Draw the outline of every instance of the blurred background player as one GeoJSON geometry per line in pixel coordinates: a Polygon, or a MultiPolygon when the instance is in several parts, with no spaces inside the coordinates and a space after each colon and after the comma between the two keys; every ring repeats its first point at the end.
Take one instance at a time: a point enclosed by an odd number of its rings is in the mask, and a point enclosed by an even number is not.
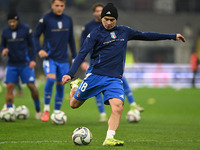
{"type": "Polygon", "coordinates": [[[63,76],[62,80],[63,84],[69,82],[74,76],[77,70],[84,60],[87,54],[92,51],[90,68],[88,69],[86,78],[84,79],[82,83],[78,80],[73,81],[72,88],[69,97],[70,102],[70,106],[75,109],[81,106],[87,99],[96,95],[103,92],[104,98],[104,104],[110,105],[112,111],[110,117],[108,121],[108,129],[105,141],[103,142],[103,146],[120,146],[124,145],[124,141],[114,139],[115,133],[119,126],[124,102],[124,91],[122,83],[120,79],[122,78],[124,69],[124,65],[126,54],[126,49],[128,40],[143,40],[150,41],[165,40],[169,39],[185,41],[184,37],[180,34],[166,34],[146,32],[141,32],[125,26],[116,26],[118,15],[117,9],[112,3],[108,3],[103,9],[101,15],[102,21],[102,25],[101,25],[90,33],[85,40],[83,45],[67,75],[63,76]]]}
{"type": "MultiPolygon", "coordinates": [[[[101,25],[101,13],[103,9],[104,5],[100,3],[95,3],[92,8],[94,19],[88,23],[82,28],[81,41],[81,46],[83,45],[84,41],[89,33],[94,29],[101,25]]],[[[122,78],[124,90],[126,96],[128,100],[130,105],[130,109],[132,110],[136,109],[140,111],[141,112],[145,109],[137,105],[134,99],[134,97],[131,88],[129,86],[127,81],[125,77],[123,76],[122,78]]],[[[107,120],[107,119],[104,106],[103,101],[101,94],[98,94],[95,98],[98,109],[100,113],[100,122],[106,122],[107,120]]],[[[81,67],[83,70],[87,70],[88,66],[87,62],[83,62],[81,65],[81,67]],[[85,66],[87,67],[84,67],[85,66]]],[[[93,51],[90,51],[90,56],[92,52],[93,51]]]]}
{"type": "Polygon", "coordinates": [[[46,75],[46,82],[44,90],[44,111],[41,118],[42,121],[49,121],[50,103],[54,83],[56,80],[56,88],[55,103],[54,112],[60,110],[63,101],[64,91],[64,87],[62,84],[62,76],[68,72],[69,68],[68,45],[69,44],[72,53],[72,57],[75,58],[76,56],[76,51],[74,38],[73,31],[73,25],[71,17],[63,13],[65,6],[65,0],[52,0],[51,7],[52,11],[43,16],[39,21],[34,35],[36,48],[39,54],[40,58],[43,58],[43,68],[46,75]],[[42,33],[44,34],[44,40],[43,47],[40,46],[39,39],[42,33]]]}
{"type": "Polygon", "coordinates": [[[198,60],[198,56],[197,52],[192,52],[190,59],[190,66],[193,73],[192,81],[191,84],[192,82],[192,87],[195,88],[196,87],[195,84],[196,75],[198,71],[198,67],[199,61],[198,60]]]}
{"type": "Polygon", "coordinates": [[[35,48],[33,44],[32,29],[31,29],[27,26],[19,22],[19,18],[16,11],[15,10],[11,10],[8,15],[8,22],[9,26],[8,27],[4,29],[2,36],[1,47],[2,55],[4,56],[8,56],[7,67],[6,75],[6,79],[5,81],[7,89],[6,90],[6,104],[4,107],[5,109],[14,108],[13,104],[14,102],[14,97],[13,92],[16,82],[17,84],[20,76],[22,83],[27,83],[27,85],[30,91],[31,91],[31,95],[34,101],[36,112],[36,119],[40,119],[41,115],[40,108],[40,104],[38,91],[35,85],[35,79],[34,68],[36,65],[35,59],[36,53],[35,48]]]}

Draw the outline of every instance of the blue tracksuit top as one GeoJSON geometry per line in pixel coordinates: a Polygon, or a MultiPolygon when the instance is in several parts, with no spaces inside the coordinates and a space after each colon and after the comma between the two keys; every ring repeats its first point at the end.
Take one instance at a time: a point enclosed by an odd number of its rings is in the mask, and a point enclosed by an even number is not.
{"type": "Polygon", "coordinates": [[[89,33],[94,29],[101,25],[102,23],[101,22],[97,22],[94,20],[91,21],[84,26],[82,30],[81,38],[80,42],[81,40],[81,44],[80,45],[82,46],[84,42],[84,41],[89,33]]]}
{"type": "Polygon", "coordinates": [[[19,22],[19,23],[16,29],[14,30],[12,30],[9,26],[4,29],[2,34],[1,45],[1,53],[4,48],[8,48],[9,51],[8,56],[7,65],[12,66],[23,66],[28,65],[31,60],[34,60],[35,62],[36,52],[33,42],[32,29],[31,29],[26,25],[23,24],[19,22]]]}
{"type": "Polygon", "coordinates": [[[124,71],[125,57],[126,53],[127,43],[130,40],[140,40],[151,41],[162,40],[171,39],[176,40],[176,34],[165,34],[149,32],[141,32],[125,26],[116,26],[112,29],[110,30],[106,30],[103,25],[100,25],[99,27],[95,29],[88,35],[83,44],[80,51],[75,59],[75,60],[70,70],[67,74],[73,78],[73,77],[81,63],[82,63],[87,54],[92,50],[91,60],[91,64],[89,69],[88,69],[87,73],[92,73],[100,75],[112,77],[121,79],[124,71]]]}
{"type": "Polygon", "coordinates": [[[48,53],[49,57],[47,58],[50,58],[58,62],[67,62],[69,61],[68,54],[68,44],[69,44],[71,52],[72,52],[72,57],[75,58],[76,56],[76,50],[73,32],[73,24],[72,20],[70,16],[64,14],[60,15],[55,14],[51,11],[40,19],[35,31],[34,36],[35,43],[37,51],[40,51],[41,49],[45,50],[48,53]],[[40,46],[39,38],[42,33],[44,34],[44,40],[43,47],[40,46]]]}

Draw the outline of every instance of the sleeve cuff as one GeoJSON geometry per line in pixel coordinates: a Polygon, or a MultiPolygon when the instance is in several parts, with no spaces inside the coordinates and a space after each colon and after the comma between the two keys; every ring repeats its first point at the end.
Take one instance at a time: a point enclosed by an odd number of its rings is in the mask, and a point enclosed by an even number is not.
{"type": "Polygon", "coordinates": [[[72,80],[74,78],[73,74],[69,71],[66,75],[69,75],[71,78],[72,80]]]}

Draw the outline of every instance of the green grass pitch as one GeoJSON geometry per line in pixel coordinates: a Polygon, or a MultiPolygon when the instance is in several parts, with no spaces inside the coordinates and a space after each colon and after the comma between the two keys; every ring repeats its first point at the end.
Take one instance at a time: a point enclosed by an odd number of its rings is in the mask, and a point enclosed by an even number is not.
{"type": "MultiPolygon", "coordinates": [[[[140,88],[133,91],[136,102],[145,108],[145,111],[141,114],[142,118],[139,123],[128,123],[125,118],[126,114],[129,109],[128,101],[126,99],[120,125],[115,138],[120,139],[125,141],[125,145],[122,147],[103,147],[102,144],[106,135],[107,127],[107,123],[99,123],[99,114],[94,99],[92,98],[85,102],[85,104],[78,109],[74,110],[69,107],[68,94],[69,96],[69,85],[67,85],[65,89],[65,97],[62,109],[66,114],[68,118],[66,125],[52,125],[51,121],[47,122],[43,122],[35,119],[34,105],[27,88],[23,88],[24,96],[15,98],[15,105],[18,106],[23,104],[27,106],[31,112],[30,117],[26,120],[16,120],[16,122],[6,122],[0,121],[0,150],[28,150],[26,149],[33,150],[64,150],[76,149],[85,150],[106,149],[149,150],[196,150],[200,149],[200,89],[182,89],[178,91],[171,88],[164,88],[160,89],[156,88],[140,88]],[[72,141],[71,136],[74,129],[81,126],[89,127],[93,135],[93,141],[87,146],[76,146],[72,141]]],[[[0,107],[2,107],[5,102],[5,89],[4,87],[0,94],[0,107]]],[[[39,87],[41,106],[43,109],[43,86],[39,87]]],[[[108,115],[110,115],[110,106],[104,106],[108,115]]],[[[51,103],[51,109],[53,112],[54,102],[52,98],[51,103]]]]}

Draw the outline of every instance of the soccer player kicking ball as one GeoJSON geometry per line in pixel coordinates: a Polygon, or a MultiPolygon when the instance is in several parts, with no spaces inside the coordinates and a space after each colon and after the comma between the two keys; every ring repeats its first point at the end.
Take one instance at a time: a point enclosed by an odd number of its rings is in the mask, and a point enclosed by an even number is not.
{"type": "MultiPolygon", "coordinates": [[[[88,23],[82,28],[81,41],[81,46],[83,45],[84,41],[89,33],[94,29],[101,25],[101,13],[103,9],[104,5],[100,3],[95,3],[92,8],[93,12],[94,19],[88,23]]],[[[134,96],[130,87],[129,86],[127,81],[125,77],[123,76],[122,78],[125,94],[128,100],[130,105],[130,109],[132,110],[136,109],[141,112],[145,109],[136,104],[134,97],[134,96]]],[[[100,113],[100,122],[106,122],[107,120],[107,118],[103,102],[102,96],[101,92],[100,94],[96,95],[95,98],[98,109],[100,113]]],[[[82,66],[84,65],[88,66],[87,62],[83,62],[81,66],[81,68],[83,68],[82,66]]],[[[83,67],[87,69],[83,69],[83,70],[87,70],[88,67],[83,67]]],[[[90,55],[92,52],[93,51],[90,51],[90,55]]],[[[71,84],[73,84],[72,82],[71,84]]]]}
{"type": "Polygon", "coordinates": [[[97,28],[90,33],[87,37],[69,72],[62,79],[63,84],[67,83],[72,79],[78,68],[81,64],[88,53],[92,50],[91,61],[91,65],[87,72],[88,73],[86,77],[80,85],[79,80],[73,84],[69,97],[70,101],[70,106],[73,108],[77,108],[81,106],[85,101],[85,100],[98,94],[103,92],[104,98],[104,104],[110,105],[112,111],[110,117],[108,121],[108,129],[106,138],[102,145],[107,146],[119,146],[124,145],[124,141],[114,139],[114,136],[119,126],[121,116],[123,108],[124,98],[124,91],[123,86],[121,80],[123,74],[126,51],[127,43],[130,40],[142,40],[151,41],[171,39],[176,40],[182,40],[184,43],[185,41],[184,37],[180,34],[172,34],[150,33],[141,32],[125,26],[116,26],[116,22],[118,17],[118,13],[116,8],[112,3],[108,3],[103,9],[101,15],[102,21],[102,25],[97,28]]]}
{"type": "Polygon", "coordinates": [[[56,82],[56,90],[55,103],[54,112],[59,111],[62,105],[64,93],[64,87],[62,84],[62,76],[66,74],[69,70],[68,43],[73,56],[71,57],[76,58],[76,51],[74,38],[73,33],[73,25],[71,17],[67,15],[63,14],[65,6],[65,0],[53,0],[51,5],[52,11],[48,13],[40,19],[38,24],[36,28],[36,31],[34,35],[36,47],[38,52],[39,56],[44,59],[43,62],[43,68],[46,75],[46,82],[44,90],[44,101],[45,99],[44,111],[42,115],[41,120],[46,122],[49,121],[50,103],[54,82],[56,82]],[[42,48],[40,45],[39,38],[42,33],[44,34],[44,43],[42,48]]]}
{"type": "Polygon", "coordinates": [[[6,90],[6,104],[3,109],[15,109],[13,105],[14,97],[13,92],[15,85],[18,81],[19,77],[21,78],[22,83],[27,83],[27,85],[30,91],[31,91],[31,95],[34,101],[36,112],[36,119],[40,119],[41,115],[40,108],[40,104],[38,91],[34,83],[35,81],[34,67],[36,66],[35,58],[36,54],[33,44],[32,34],[32,30],[27,26],[19,22],[19,18],[15,10],[12,10],[8,15],[8,21],[9,27],[5,28],[2,35],[1,49],[3,57],[4,56],[8,56],[6,76],[6,80],[5,81],[7,89],[6,90]]]}

